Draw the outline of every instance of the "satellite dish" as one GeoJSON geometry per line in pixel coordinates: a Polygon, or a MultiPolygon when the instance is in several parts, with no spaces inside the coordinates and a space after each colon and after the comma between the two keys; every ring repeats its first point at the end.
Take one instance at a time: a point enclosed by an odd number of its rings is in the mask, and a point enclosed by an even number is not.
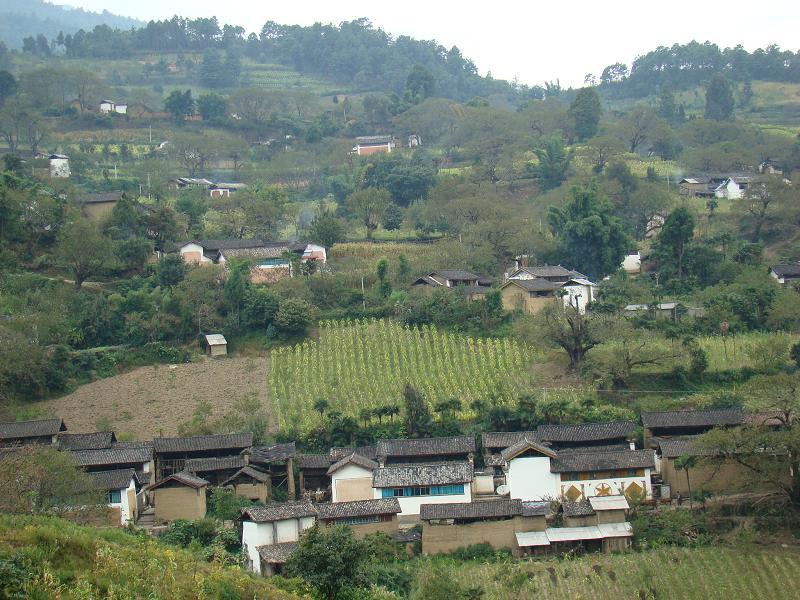
{"type": "Polygon", "coordinates": [[[500,496],[506,496],[510,494],[510,489],[508,485],[504,484],[499,486],[498,486],[496,490],[496,494],[500,496]]]}

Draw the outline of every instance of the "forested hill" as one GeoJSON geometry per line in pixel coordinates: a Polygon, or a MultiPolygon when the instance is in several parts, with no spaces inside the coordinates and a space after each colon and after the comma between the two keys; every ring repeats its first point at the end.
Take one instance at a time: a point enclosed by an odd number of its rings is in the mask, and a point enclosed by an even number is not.
{"type": "Polygon", "coordinates": [[[21,48],[25,37],[36,37],[39,33],[50,39],[55,39],[60,32],[73,33],[81,29],[92,29],[100,24],[115,28],[127,29],[141,25],[141,22],[130,18],[118,16],[105,11],[97,13],[67,6],[57,6],[41,0],[1,0],[0,5],[0,38],[8,47],[21,48]]]}
{"type": "Polygon", "coordinates": [[[733,48],[722,48],[710,42],[700,43],[693,41],[685,45],[675,44],[670,47],[662,46],[635,59],[630,66],[621,62],[606,66],[597,82],[601,92],[612,97],[641,97],[658,94],[663,86],[675,90],[685,89],[707,83],[715,73],[723,73],[728,79],[738,82],[746,82],[754,80],[800,83],[800,53],[781,49],[775,45],[749,52],[740,45],[733,48]]]}
{"type": "Polygon", "coordinates": [[[287,65],[300,72],[340,84],[345,88],[363,91],[405,92],[409,75],[417,66],[419,85],[425,87],[425,93],[465,101],[477,96],[488,97],[497,94],[511,96],[517,101],[544,95],[544,88],[530,88],[479,75],[475,64],[463,56],[456,46],[448,49],[433,41],[420,41],[407,36],[393,37],[364,18],[336,25],[288,26],[268,21],[258,34],[245,35],[245,28],[226,24],[221,26],[216,18],[187,19],[176,16],[169,20],[153,21],[138,29],[113,29],[101,26],[67,35],[54,35],[26,51],[46,54],[50,53],[63,54],[70,58],[122,59],[138,53],[205,53],[224,52],[228,57],[244,55],[257,62],[287,65]]]}

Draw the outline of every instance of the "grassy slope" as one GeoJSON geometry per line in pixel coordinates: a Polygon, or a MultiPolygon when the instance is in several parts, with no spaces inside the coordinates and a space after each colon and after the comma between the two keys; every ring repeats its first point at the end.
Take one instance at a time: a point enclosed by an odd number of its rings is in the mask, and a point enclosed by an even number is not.
{"type": "Polygon", "coordinates": [[[448,571],[466,587],[482,587],[485,592],[484,600],[517,600],[521,598],[536,598],[540,600],[634,598],[652,599],[701,600],[736,598],[740,600],[793,599],[800,595],[800,580],[795,576],[800,565],[800,553],[794,550],[753,547],[724,547],[696,549],[664,549],[638,554],[596,555],[574,560],[549,560],[518,564],[497,564],[457,563],[449,566],[448,571]]]}
{"type": "Polygon", "coordinates": [[[118,530],[108,530],[83,527],[57,518],[0,516],[0,569],[5,575],[0,582],[0,597],[4,597],[4,591],[20,593],[11,597],[78,599],[127,598],[179,599],[236,597],[256,599],[293,600],[301,597],[277,589],[270,581],[249,574],[238,567],[213,564],[198,560],[188,552],[163,545],[146,536],[138,538],[118,530]],[[3,589],[12,579],[8,574],[9,560],[13,559],[28,579],[23,589],[3,589]]]}

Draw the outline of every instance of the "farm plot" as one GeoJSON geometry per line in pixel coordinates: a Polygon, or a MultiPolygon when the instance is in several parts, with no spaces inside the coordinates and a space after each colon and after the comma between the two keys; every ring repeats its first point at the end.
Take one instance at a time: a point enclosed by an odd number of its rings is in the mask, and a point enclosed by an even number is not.
{"type": "Polygon", "coordinates": [[[326,399],[332,409],[354,417],[362,410],[400,404],[403,386],[408,383],[424,392],[431,407],[442,401],[456,399],[461,402],[462,414],[468,414],[475,400],[510,401],[531,384],[529,369],[535,351],[509,339],[478,339],[439,330],[432,326],[411,327],[390,321],[365,320],[360,321],[327,321],[320,324],[319,339],[276,350],[272,352],[269,385],[274,410],[281,427],[304,427],[318,418],[313,407],[315,400],[326,399]]]}

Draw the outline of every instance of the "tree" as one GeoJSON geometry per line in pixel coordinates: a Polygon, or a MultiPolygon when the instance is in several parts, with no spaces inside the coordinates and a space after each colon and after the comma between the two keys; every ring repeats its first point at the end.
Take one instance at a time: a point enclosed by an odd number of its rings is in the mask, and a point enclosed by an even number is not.
{"type": "Polygon", "coordinates": [[[195,102],[192,96],[191,90],[188,89],[183,92],[175,90],[170,93],[164,101],[165,110],[169,113],[175,121],[182,122],[185,118],[194,114],[195,102]]]}
{"type": "Polygon", "coordinates": [[[221,95],[214,93],[209,93],[200,96],[197,101],[197,108],[204,121],[216,119],[224,119],[227,115],[228,111],[227,100],[221,95]]]}
{"type": "Polygon", "coordinates": [[[39,514],[65,511],[75,507],[103,505],[103,499],[94,486],[90,476],[77,466],[71,453],[59,451],[51,447],[33,446],[25,446],[13,452],[7,453],[0,462],[0,488],[3,492],[0,496],[0,512],[16,514],[39,514]]]}
{"type": "Polygon", "coordinates": [[[569,306],[562,308],[560,303],[553,303],[540,312],[537,319],[541,324],[544,337],[563,349],[567,354],[570,360],[570,370],[575,371],[581,366],[587,353],[601,342],[601,337],[603,330],[603,322],[600,316],[583,314],[575,307],[569,306]]]}
{"type": "MultiPolygon", "coordinates": [[[[752,181],[747,188],[739,209],[742,216],[743,225],[751,230],[751,241],[756,242],[763,238],[765,226],[781,220],[781,213],[788,207],[796,207],[796,200],[797,194],[779,178],[766,176],[752,181]]],[[[783,221],[791,221],[791,216],[784,215],[783,221]]]]}
{"type": "Polygon", "coordinates": [[[423,393],[418,391],[411,384],[406,384],[403,389],[403,395],[405,410],[405,427],[406,433],[409,438],[416,438],[425,437],[430,434],[431,417],[428,405],[423,393]]]}
{"type": "Polygon", "coordinates": [[[687,486],[689,495],[690,509],[693,509],[692,501],[692,494],[690,478],[690,470],[696,467],[697,461],[696,456],[686,455],[680,455],[675,462],[675,468],[679,470],[684,470],[687,482],[687,486]]]}
{"type": "Polygon", "coordinates": [[[177,253],[165,254],[159,261],[156,271],[157,282],[160,286],[170,288],[176,286],[184,279],[186,272],[186,264],[181,255],[177,253]]]}
{"type": "Polygon", "coordinates": [[[328,401],[321,398],[314,401],[313,406],[314,410],[320,413],[320,419],[324,424],[324,416],[330,407],[328,401]]]}
{"type": "Polygon", "coordinates": [[[382,220],[383,228],[388,231],[398,230],[402,224],[404,216],[402,211],[396,204],[390,204],[384,213],[382,220]]]}
{"type": "Polygon", "coordinates": [[[381,298],[388,298],[392,290],[391,285],[387,278],[389,265],[388,258],[383,257],[378,260],[376,267],[376,273],[378,280],[378,293],[381,298]]]}
{"type": "Polygon", "coordinates": [[[63,229],[56,249],[58,257],[72,272],[76,289],[80,289],[83,283],[90,276],[98,273],[108,265],[112,250],[112,246],[110,240],[101,234],[95,225],[85,219],[78,219],[66,225],[63,229]]]}
{"type": "Polygon", "coordinates": [[[314,217],[310,227],[309,234],[311,239],[318,242],[327,248],[331,247],[336,243],[340,242],[344,239],[345,227],[341,220],[334,215],[331,211],[323,210],[314,217]]]}
{"type": "Polygon", "coordinates": [[[674,274],[680,281],[684,274],[684,257],[687,245],[694,235],[694,217],[686,207],[679,207],[669,214],[663,225],[656,241],[656,253],[659,258],[659,267],[668,274],[674,274]]]}
{"type": "Polygon", "coordinates": [[[542,145],[534,150],[539,162],[533,168],[533,172],[537,177],[543,190],[553,189],[561,185],[567,176],[571,162],[574,156],[574,150],[567,150],[560,135],[554,135],[544,139],[542,145]]]}
{"type": "Polygon", "coordinates": [[[668,123],[675,124],[678,116],[677,106],[674,94],[668,86],[662,86],[659,94],[658,111],[658,116],[663,119],[668,123]]]}
{"type": "Polygon", "coordinates": [[[620,219],[614,215],[613,206],[607,199],[601,197],[595,183],[583,188],[574,187],[571,192],[572,200],[563,211],[552,207],[548,218],[559,239],[559,252],[565,262],[572,264],[576,269],[593,277],[600,278],[616,271],[633,244],[620,219]]]}
{"type": "Polygon", "coordinates": [[[587,87],[579,90],[576,95],[569,109],[569,114],[575,122],[575,132],[580,140],[586,140],[596,135],[602,111],[599,95],[595,87],[587,87]]]}
{"type": "Polygon", "coordinates": [[[712,78],[706,91],[705,118],[719,121],[726,120],[730,120],[733,116],[734,105],[735,106],[732,86],[730,82],[724,75],[717,73],[712,78]]]}
{"type": "Polygon", "coordinates": [[[346,202],[348,210],[358,218],[366,228],[366,234],[367,240],[372,240],[372,236],[390,203],[389,191],[375,188],[367,188],[353,193],[348,197],[346,202]]]}
{"type": "Polygon", "coordinates": [[[641,105],[637,105],[621,120],[617,127],[618,134],[627,145],[629,153],[635,153],[643,143],[649,139],[656,128],[659,121],[657,116],[651,108],[641,105]]]}
{"type": "Polygon", "coordinates": [[[0,106],[2,106],[6,99],[12,96],[17,92],[18,86],[17,81],[11,73],[6,70],[2,70],[0,73],[0,106]]]}
{"type": "Polygon", "coordinates": [[[338,525],[327,527],[316,524],[303,532],[296,548],[290,556],[285,566],[285,571],[288,575],[302,578],[317,590],[323,599],[334,600],[343,592],[349,588],[367,588],[370,582],[365,574],[365,569],[370,557],[368,546],[365,542],[355,539],[350,528],[346,526],[338,525]]]}
{"type": "Polygon", "coordinates": [[[278,329],[289,334],[297,335],[304,334],[311,321],[311,314],[312,308],[306,300],[296,299],[287,299],[280,303],[279,309],[275,315],[275,324],[278,329]]]}
{"type": "Polygon", "coordinates": [[[203,86],[214,89],[220,88],[224,86],[226,77],[225,70],[219,51],[213,49],[209,49],[204,53],[200,68],[200,80],[203,86]]]}
{"type": "Polygon", "coordinates": [[[435,87],[435,79],[432,73],[428,69],[418,64],[413,67],[406,80],[406,90],[405,94],[407,101],[413,104],[418,104],[427,98],[433,95],[435,87]]]}
{"type": "Polygon", "coordinates": [[[235,311],[237,328],[240,324],[242,303],[248,290],[249,282],[247,276],[249,271],[247,265],[242,263],[232,265],[223,288],[224,296],[226,302],[229,308],[235,311]]]}

